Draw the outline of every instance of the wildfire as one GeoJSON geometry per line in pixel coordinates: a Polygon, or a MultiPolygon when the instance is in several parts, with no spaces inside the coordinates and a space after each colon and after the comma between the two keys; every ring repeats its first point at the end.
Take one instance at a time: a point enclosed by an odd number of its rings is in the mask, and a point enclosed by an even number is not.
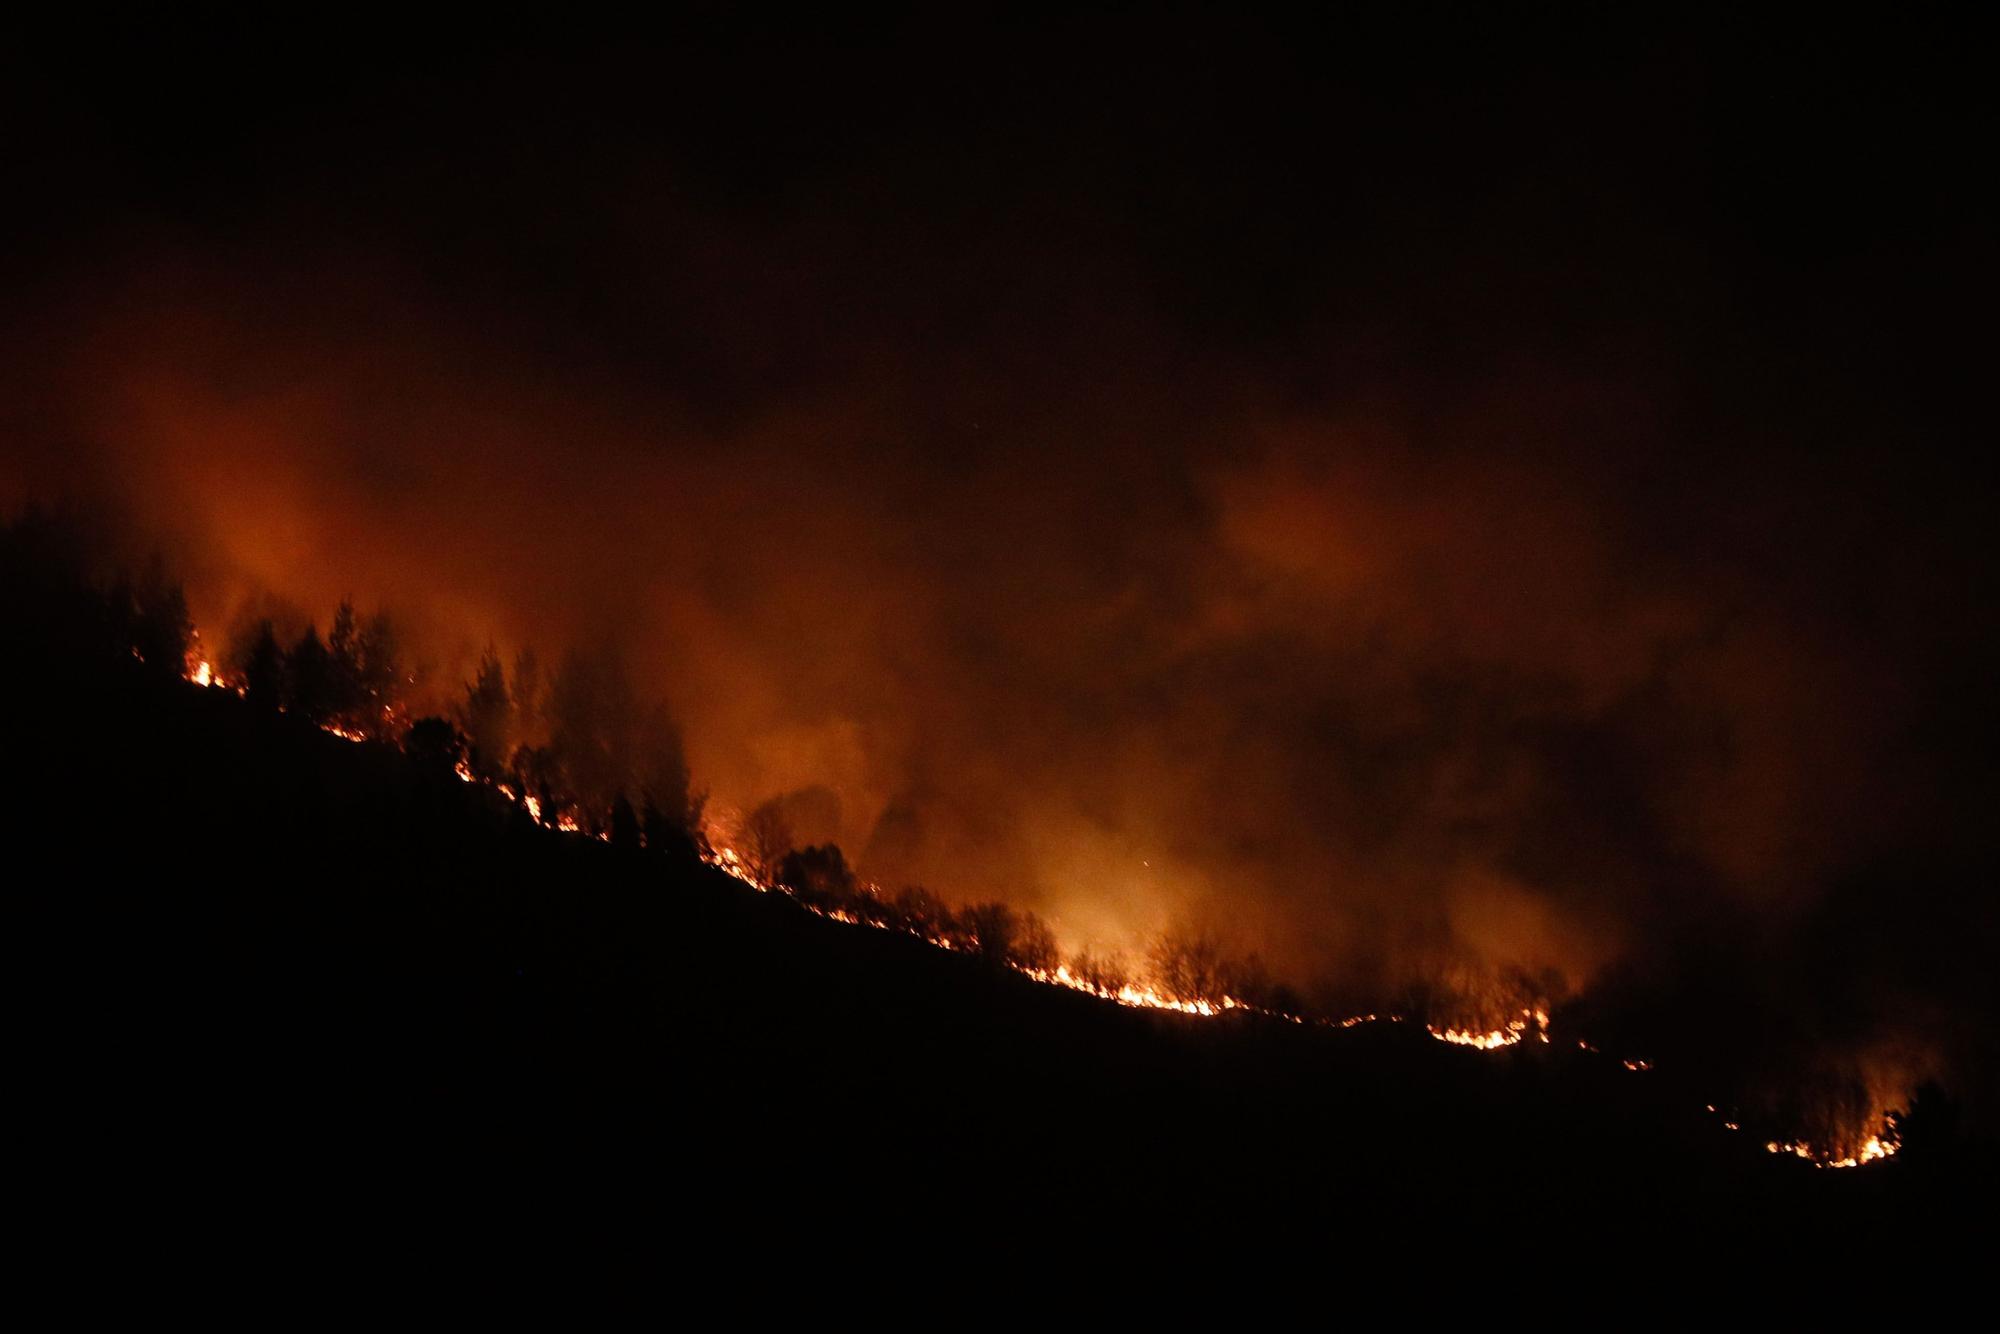
{"type": "Polygon", "coordinates": [[[1816,1147],[1805,1141],[1768,1141],[1765,1147],[1771,1154],[1789,1154],[1805,1160],[1820,1168],[1844,1169],[1858,1167],[1870,1162],[1886,1159],[1896,1154],[1900,1147],[1893,1126],[1885,1125],[1882,1131],[1868,1136],[1861,1144],[1840,1158],[1831,1157],[1833,1150],[1816,1147]]]}
{"type": "Polygon", "coordinates": [[[1035,980],[1076,990],[1127,1006],[1158,1009],[1210,1017],[1232,1009],[1256,1009],[1244,1002],[1226,995],[1214,1000],[1201,999],[1186,1001],[1166,996],[1149,986],[1141,987],[1128,983],[1113,991],[1094,984],[1073,974],[1067,964],[1060,964],[1054,971],[1022,969],[1018,970],[1035,980]]]}
{"type": "MultiPolygon", "coordinates": [[[[1186,1000],[1165,995],[1153,987],[1127,983],[1114,990],[1099,986],[1075,974],[1066,962],[1051,970],[1008,965],[1015,971],[1038,982],[1078,991],[1121,1005],[1209,1017],[1231,1010],[1253,1010],[1271,1014],[1232,996],[1186,1000]]],[[[737,851],[727,846],[716,846],[703,860],[760,892],[783,892],[783,888],[760,881],[737,851]]],[[[810,904],[802,904],[807,910],[836,921],[859,926],[874,925],[841,909],[823,909],[810,904]]],[[[943,937],[926,935],[918,937],[938,948],[954,950],[959,947],[943,937]]],[[[1303,1023],[1298,1016],[1277,1016],[1303,1023]]]]}
{"type": "Polygon", "coordinates": [[[1454,1027],[1441,1029],[1433,1025],[1427,1025],[1427,1031],[1440,1041],[1485,1050],[1492,1050],[1521,1043],[1532,1031],[1541,1042],[1549,1042],[1548,1029],[1549,1017],[1545,1009],[1523,1007],[1517,1018],[1511,1020],[1503,1027],[1486,1031],[1469,1030],[1454,1027]]]}
{"type": "MultiPolygon", "coordinates": [[[[1036,982],[1081,992],[1120,1005],[1209,1018],[1236,1010],[1304,1024],[1305,1017],[1268,1009],[1229,995],[1185,998],[1165,994],[1150,984],[1126,982],[1113,989],[1079,976],[1064,962],[1051,969],[1031,968],[1010,961],[1007,966],[1036,982]]],[[[1550,1043],[1550,1016],[1544,1007],[1524,1007],[1502,1026],[1489,1029],[1424,1026],[1433,1039],[1486,1052],[1516,1045],[1533,1035],[1541,1043],[1550,1043]]],[[[1900,1147],[1892,1119],[1843,1156],[1801,1140],[1770,1140],[1765,1145],[1770,1154],[1796,1156],[1822,1168],[1853,1168],[1894,1156],[1900,1147]]],[[[702,855],[703,861],[758,892],[787,894],[806,910],[845,924],[891,929],[843,909],[824,907],[805,901],[783,885],[765,883],[735,849],[714,842],[702,855]]],[[[482,779],[463,759],[454,766],[455,777],[466,784],[488,786],[512,804],[518,803],[537,825],[564,833],[588,835],[609,842],[609,833],[589,834],[574,813],[564,812],[549,820],[537,795],[517,794],[510,784],[482,779]]],[[[195,686],[243,691],[225,680],[205,658],[186,669],[185,678],[195,686]]],[[[1366,1013],[1339,1019],[1321,1018],[1311,1022],[1345,1030],[1375,1022],[1402,1022],[1404,1015],[1366,1013]]],[[[321,730],[357,744],[374,738],[333,723],[323,723],[321,730]]],[[[948,950],[962,950],[964,943],[935,935],[919,934],[929,945],[948,950]]],[[[1652,1070],[1650,1060],[1625,1059],[1621,1066],[1632,1071],[1652,1070]]],[[[1594,1055],[1600,1049],[1580,1039],[1577,1047],[1594,1055]]],[[[1735,1120],[1724,1120],[1726,1130],[1741,1129],[1735,1120]]]]}

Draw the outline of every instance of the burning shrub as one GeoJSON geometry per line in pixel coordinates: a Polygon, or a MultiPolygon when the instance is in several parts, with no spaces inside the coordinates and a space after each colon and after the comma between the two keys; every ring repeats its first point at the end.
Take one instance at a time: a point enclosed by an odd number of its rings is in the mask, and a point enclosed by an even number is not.
{"type": "Polygon", "coordinates": [[[1061,953],[1052,928],[1034,913],[1024,913],[1021,918],[1019,929],[1012,953],[1012,962],[1019,967],[1032,972],[1045,975],[1053,974],[1061,963],[1061,953]]]}
{"type": "Polygon", "coordinates": [[[1007,905],[997,902],[984,902],[968,906],[955,915],[955,923],[964,949],[996,964],[1005,964],[1012,961],[1021,926],[1019,917],[1007,905]]]}
{"type": "Polygon", "coordinates": [[[468,764],[483,778],[497,781],[510,750],[514,724],[514,708],[497,651],[489,644],[482,657],[476,680],[464,688],[465,697],[459,706],[458,721],[469,742],[468,764]]]}

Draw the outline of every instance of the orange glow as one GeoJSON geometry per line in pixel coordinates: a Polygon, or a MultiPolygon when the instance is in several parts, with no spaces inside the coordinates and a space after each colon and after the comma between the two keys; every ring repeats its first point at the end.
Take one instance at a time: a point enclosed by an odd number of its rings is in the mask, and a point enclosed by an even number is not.
{"type": "Polygon", "coordinates": [[[1485,1050],[1492,1050],[1521,1043],[1531,1032],[1543,1043],[1549,1042],[1548,1029],[1549,1017],[1545,1009],[1523,1007],[1519,1016],[1499,1028],[1483,1031],[1471,1030],[1454,1027],[1441,1029],[1427,1024],[1427,1031],[1440,1041],[1485,1050]]]}
{"type": "MultiPolygon", "coordinates": [[[[1007,966],[1032,981],[1075,991],[1118,1005],[1210,1018],[1236,1010],[1303,1025],[1306,1017],[1270,1010],[1227,994],[1181,999],[1168,994],[1146,978],[1124,983],[1114,990],[1092,983],[1061,962],[1053,970],[1029,968],[1010,962],[1007,966]]],[[[1518,1045],[1532,1036],[1541,1043],[1550,1043],[1550,1014],[1542,1006],[1526,1006],[1504,1024],[1491,1028],[1425,1025],[1426,1032],[1440,1042],[1491,1052],[1518,1045]]],[[[1853,1168],[1892,1157],[1900,1148],[1892,1120],[1845,1152],[1799,1140],[1770,1140],[1765,1147],[1771,1154],[1796,1156],[1821,1168],[1853,1168]]],[[[804,910],[843,924],[887,930],[898,928],[866,920],[840,908],[825,908],[802,899],[787,886],[762,881],[733,847],[713,840],[701,860],[757,892],[786,894],[804,910]]],[[[536,824],[562,833],[581,834],[609,843],[610,834],[587,832],[574,814],[562,813],[550,823],[537,796],[519,794],[507,783],[483,779],[462,759],[454,765],[454,775],[464,784],[487,787],[511,804],[518,803],[536,824]]],[[[242,688],[228,685],[205,658],[186,670],[185,679],[198,687],[231,689],[240,696],[242,688]]],[[[1375,1022],[1403,1023],[1403,1015],[1370,1013],[1310,1021],[1329,1027],[1348,1029],[1375,1022]]],[[[328,722],[320,730],[358,744],[376,739],[328,722]]],[[[957,951],[964,945],[941,936],[918,935],[935,948],[957,951]]],[[[1631,1072],[1652,1070],[1650,1060],[1622,1059],[1620,1065],[1631,1072]]],[[[1576,1041],[1580,1051],[1596,1056],[1600,1050],[1586,1040],[1576,1041]]],[[[864,884],[860,889],[871,897],[883,897],[879,886],[864,884]]],[[[1741,1130],[1739,1122],[1724,1120],[1725,1130],[1741,1130]]],[[[1718,1115],[1712,1103],[1704,1110],[1718,1115]]]]}
{"type": "Polygon", "coordinates": [[[1896,1154],[1900,1147],[1892,1125],[1885,1124],[1877,1133],[1871,1134],[1858,1145],[1844,1152],[1800,1141],[1768,1141],[1765,1147],[1771,1154],[1789,1154],[1805,1160],[1820,1168],[1847,1169],[1886,1159],[1896,1154]]]}

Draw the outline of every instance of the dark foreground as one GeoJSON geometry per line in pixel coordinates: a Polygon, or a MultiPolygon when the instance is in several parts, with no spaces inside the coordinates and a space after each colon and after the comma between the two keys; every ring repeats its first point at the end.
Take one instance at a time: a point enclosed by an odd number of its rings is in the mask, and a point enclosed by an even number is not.
{"type": "Polygon", "coordinates": [[[1665,1263],[1873,1262],[1887,1254],[1951,1267],[1982,1247],[1984,1193],[1963,1161],[1917,1152],[1855,1172],[1816,1171],[1723,1130],[1671,1071],[1639,1076],[1556,1043],[1487,1054],[1445,1047],[1405,1024],[1329,1032],[1253,1018],[1202,1020],[1119,1009],[893,935],[821,920],[707,869],[542,831],[476,788],[425,776],[389,747],[351,744],[122,662],[53,668],[15,654],[9,691],[28,717],[7,748],[6,877],[31,914],[9,951],[22,992],[17,1136],[43,1232],[94,1255],[164,1261],[249,1256],[365,1267],[394,1257],[582,1251],[635,1258],[772,1247],[841,1257],[862,1272],[893,1272],[918,1247],[1046,1262],[1144,1246],[1170,1257],[1264,1250],[1334,1262],[1354,1249],[1469,1282],[1588,1248],[1602,1282],[1653,1284],[1665,1263]]]}

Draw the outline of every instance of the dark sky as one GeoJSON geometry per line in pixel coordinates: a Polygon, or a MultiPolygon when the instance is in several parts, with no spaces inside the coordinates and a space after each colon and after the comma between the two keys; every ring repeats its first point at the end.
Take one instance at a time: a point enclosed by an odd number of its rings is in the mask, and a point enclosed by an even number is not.
{"type": "Polygon", "coordinates": [[[1498,995],[1504,976],[1551,969],[1565,989],[1677,1005],[1782,1009],[1784,1030],[1921,1073],[1956,1059],[1960,1016],[1990,999],[1967,941],[1992,939],[1977,821],[1990,810],[1991,488],[1985,387],[1993,214],[1980,189],[1993,118],[1976,43],[1947,16],[1856,24],[1440,6],[1285,22],[1190,6],[1043,16],[918,13],[799,28],[776,10],[703,9],[664,30],[431,27],[346,12],[282,29],[156,16],[22,38],[5,55],[4,498],[73,491],[123,509],[186,565],[205,626],[265,592],[321,617],[347,592],[406,611],[450,675],[482,645],[613,643],[686,720],[695,764],[723,816],[787,792],[883,880],[1010,897],[1051,914],[1069,942],[1131,943],[1171,922],[1208,923],[1302,982],[1360,994],[1417,979],[1498,995]]]}

